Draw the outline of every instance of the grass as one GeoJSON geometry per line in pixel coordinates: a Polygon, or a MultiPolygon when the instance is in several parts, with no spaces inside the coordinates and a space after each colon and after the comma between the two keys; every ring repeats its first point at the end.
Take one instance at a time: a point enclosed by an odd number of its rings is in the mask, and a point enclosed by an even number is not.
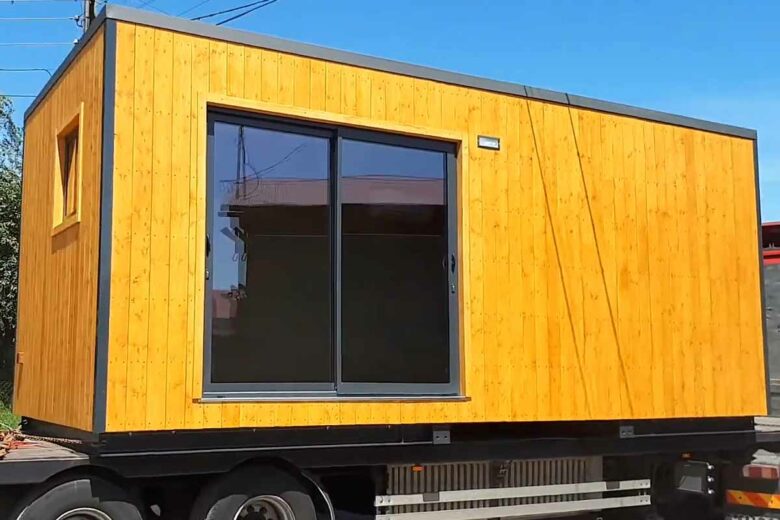
{"type": "Polygon", "coordinates": [[[13,414],[10,408],[6,403],[0,402],[0,430],[11,428],[16,428],[19,424],[20,418],[13,414]]]}

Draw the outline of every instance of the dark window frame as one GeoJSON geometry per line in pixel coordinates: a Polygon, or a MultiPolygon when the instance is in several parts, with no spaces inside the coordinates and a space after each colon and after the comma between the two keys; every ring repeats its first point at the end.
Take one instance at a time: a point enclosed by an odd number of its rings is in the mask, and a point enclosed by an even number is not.
{"type": "Polygon", "coordinates": [[[67,132],[62,138],[63,148],[63,158],[61,166],[62,202],[62,213],[61,220],[64,220],[76,214],[77,210],[77,197],[78,163],[80,159],[79,154],[79,129],[76,127],[67,132]]]}
{"type": "Polygon", "coordinates": [[[203,397],[207,399],[244,400],[348,400],[376,396],[382,398],[395,397],[404,398],[461,396],[459,315],[460,311],[460,297],[457,260],[458,256],[457,155],[459,146],[455,143],[388,132],[383,130],[366,129],[273,116],[254,114],[236,110],[209,108],[207,112],[206,233],[207,241],[212,228],[214,136],[214,124],[219,122],[328,138],[331,144],[329,162],[329,229],[331,272],[331,353],[334,381],[327,383],[213,383],[211,377],[212,354],[211,350],[212,316],[211,289],[212,255],[206,255],[204,279],[204,322],[203,397]],[[445,154],[446,168],[445,173],[447,216],[448,329],[450,382],[444,383],[351,383],[342,381],[341,322],[341,218],[342,210],[340,197],[341,167],[340,163],[342,143],[344,139],[441,152],[445,154]]]}

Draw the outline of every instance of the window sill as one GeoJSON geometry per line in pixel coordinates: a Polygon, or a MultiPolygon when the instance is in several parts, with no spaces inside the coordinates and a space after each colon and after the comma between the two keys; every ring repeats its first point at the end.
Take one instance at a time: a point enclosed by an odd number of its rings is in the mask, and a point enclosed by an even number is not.
{"type": "Polygon", "coordinates": [[[206,394],[201,399],[195,399],[194,402],[203,404],[216,403],[253,403],[257,402],[264,403],[285,403],[296,402],[313,404],[318,403],[402,403],[468,402],[472,399],[468,396],[456,395],[405,396],[393,395],[377,395],[371,396],[367,395],[341,396],[330,395],[322,396],[299,396],[291,394],[281,395],[231,395],[227,393],[215,393],[206,394]]]}
{"type": "Polygon", "coordinates": [[[63,219],[63,221],[53,227],[51,234],[53,236],[57,235],[79,224],[80,223],[80,219],[78,214],[73,214],[63,219]]]}

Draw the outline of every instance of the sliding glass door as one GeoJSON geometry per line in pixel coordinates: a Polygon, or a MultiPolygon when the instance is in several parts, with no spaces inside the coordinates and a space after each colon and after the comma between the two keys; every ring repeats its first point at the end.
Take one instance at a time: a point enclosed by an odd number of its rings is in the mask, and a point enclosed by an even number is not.
{"type": "Polygon", "coordinates": [[[439,151],[344,138],[341,145],[341,332],[342,382],[367,384],[380,392],[383,384],[447,384],[450,377],[449,364],[447,269],[447,203],[446,182],[447,154],[439,151]]]}
{"type": "Polygon", "coordinates": [[[213,113],[209,115],[206,332],[205,391],[210,397],[306,397],[352,395],[423,395],[458,394],[457,315],[454,219],[454,149],[450,144],[334,127],[301,125],[279,120],[257,119],[234,114],[213,113]]]}

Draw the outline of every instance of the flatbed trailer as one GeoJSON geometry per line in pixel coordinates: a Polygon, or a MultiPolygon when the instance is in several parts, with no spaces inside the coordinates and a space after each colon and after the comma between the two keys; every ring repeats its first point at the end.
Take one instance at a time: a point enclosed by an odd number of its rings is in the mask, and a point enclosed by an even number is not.
{"type": "MultiPolygon", "coordinates": [[[[83,487],[84,497],[92,494],[97,511],[118,492],[147,515],[139,518],[187,519],[192,500],[211,481],[255,471],[276,477],[297,476],[315,507],[313,518],[375,518],[390,519],[483,518],[581,514],[589,518],[658,518],[721,518],[731,510],[751,512],[751,508],[735,508],[725,502],[727,488],[741,482],[739,489],[752,489],[734,476],[734,469],[750,464],[756,451],[780,452],[780,422],[762,417],[755,428],[752,421],[728,422],[719,421],[689,426],[589,424],[557,431],[555,425],[545,425],[551,437],[496,424],[489,435],[461,428],[427,427],[386,427],[374,431],[338,429],[328,432],[277,431],[268,435],[246,432],[215,432],[209,436],[166,433],[116,437],[93,443],[69,441],[68,446],[48,441],[21,438],[0,462],[0,504],[10,520],[33,518],[22,509],[55,489],[83,487]],[[405,493],[383,494],[380,490],[404,485],[405,493]]],[[[137,518],[123,513],[105,517],[93,512],[87,499],[82,515],[63,518],[112,519],[137,518]]]]}
{"type": "Polygon", "coordinates": [[[756,131],[252,34],[108,4],[26,113],[14,410],[31,445],[16,445],[0,464],[0,514],[11,520],[318,520],[360,518],[383,520],[467,520],[536,517],[715,519],[753,499],[774,505],[770,484],[780,468],[753,454],[780,450],[779,434],[753,420],[768,413],[767,336],[763,301],[756,131]]]}

